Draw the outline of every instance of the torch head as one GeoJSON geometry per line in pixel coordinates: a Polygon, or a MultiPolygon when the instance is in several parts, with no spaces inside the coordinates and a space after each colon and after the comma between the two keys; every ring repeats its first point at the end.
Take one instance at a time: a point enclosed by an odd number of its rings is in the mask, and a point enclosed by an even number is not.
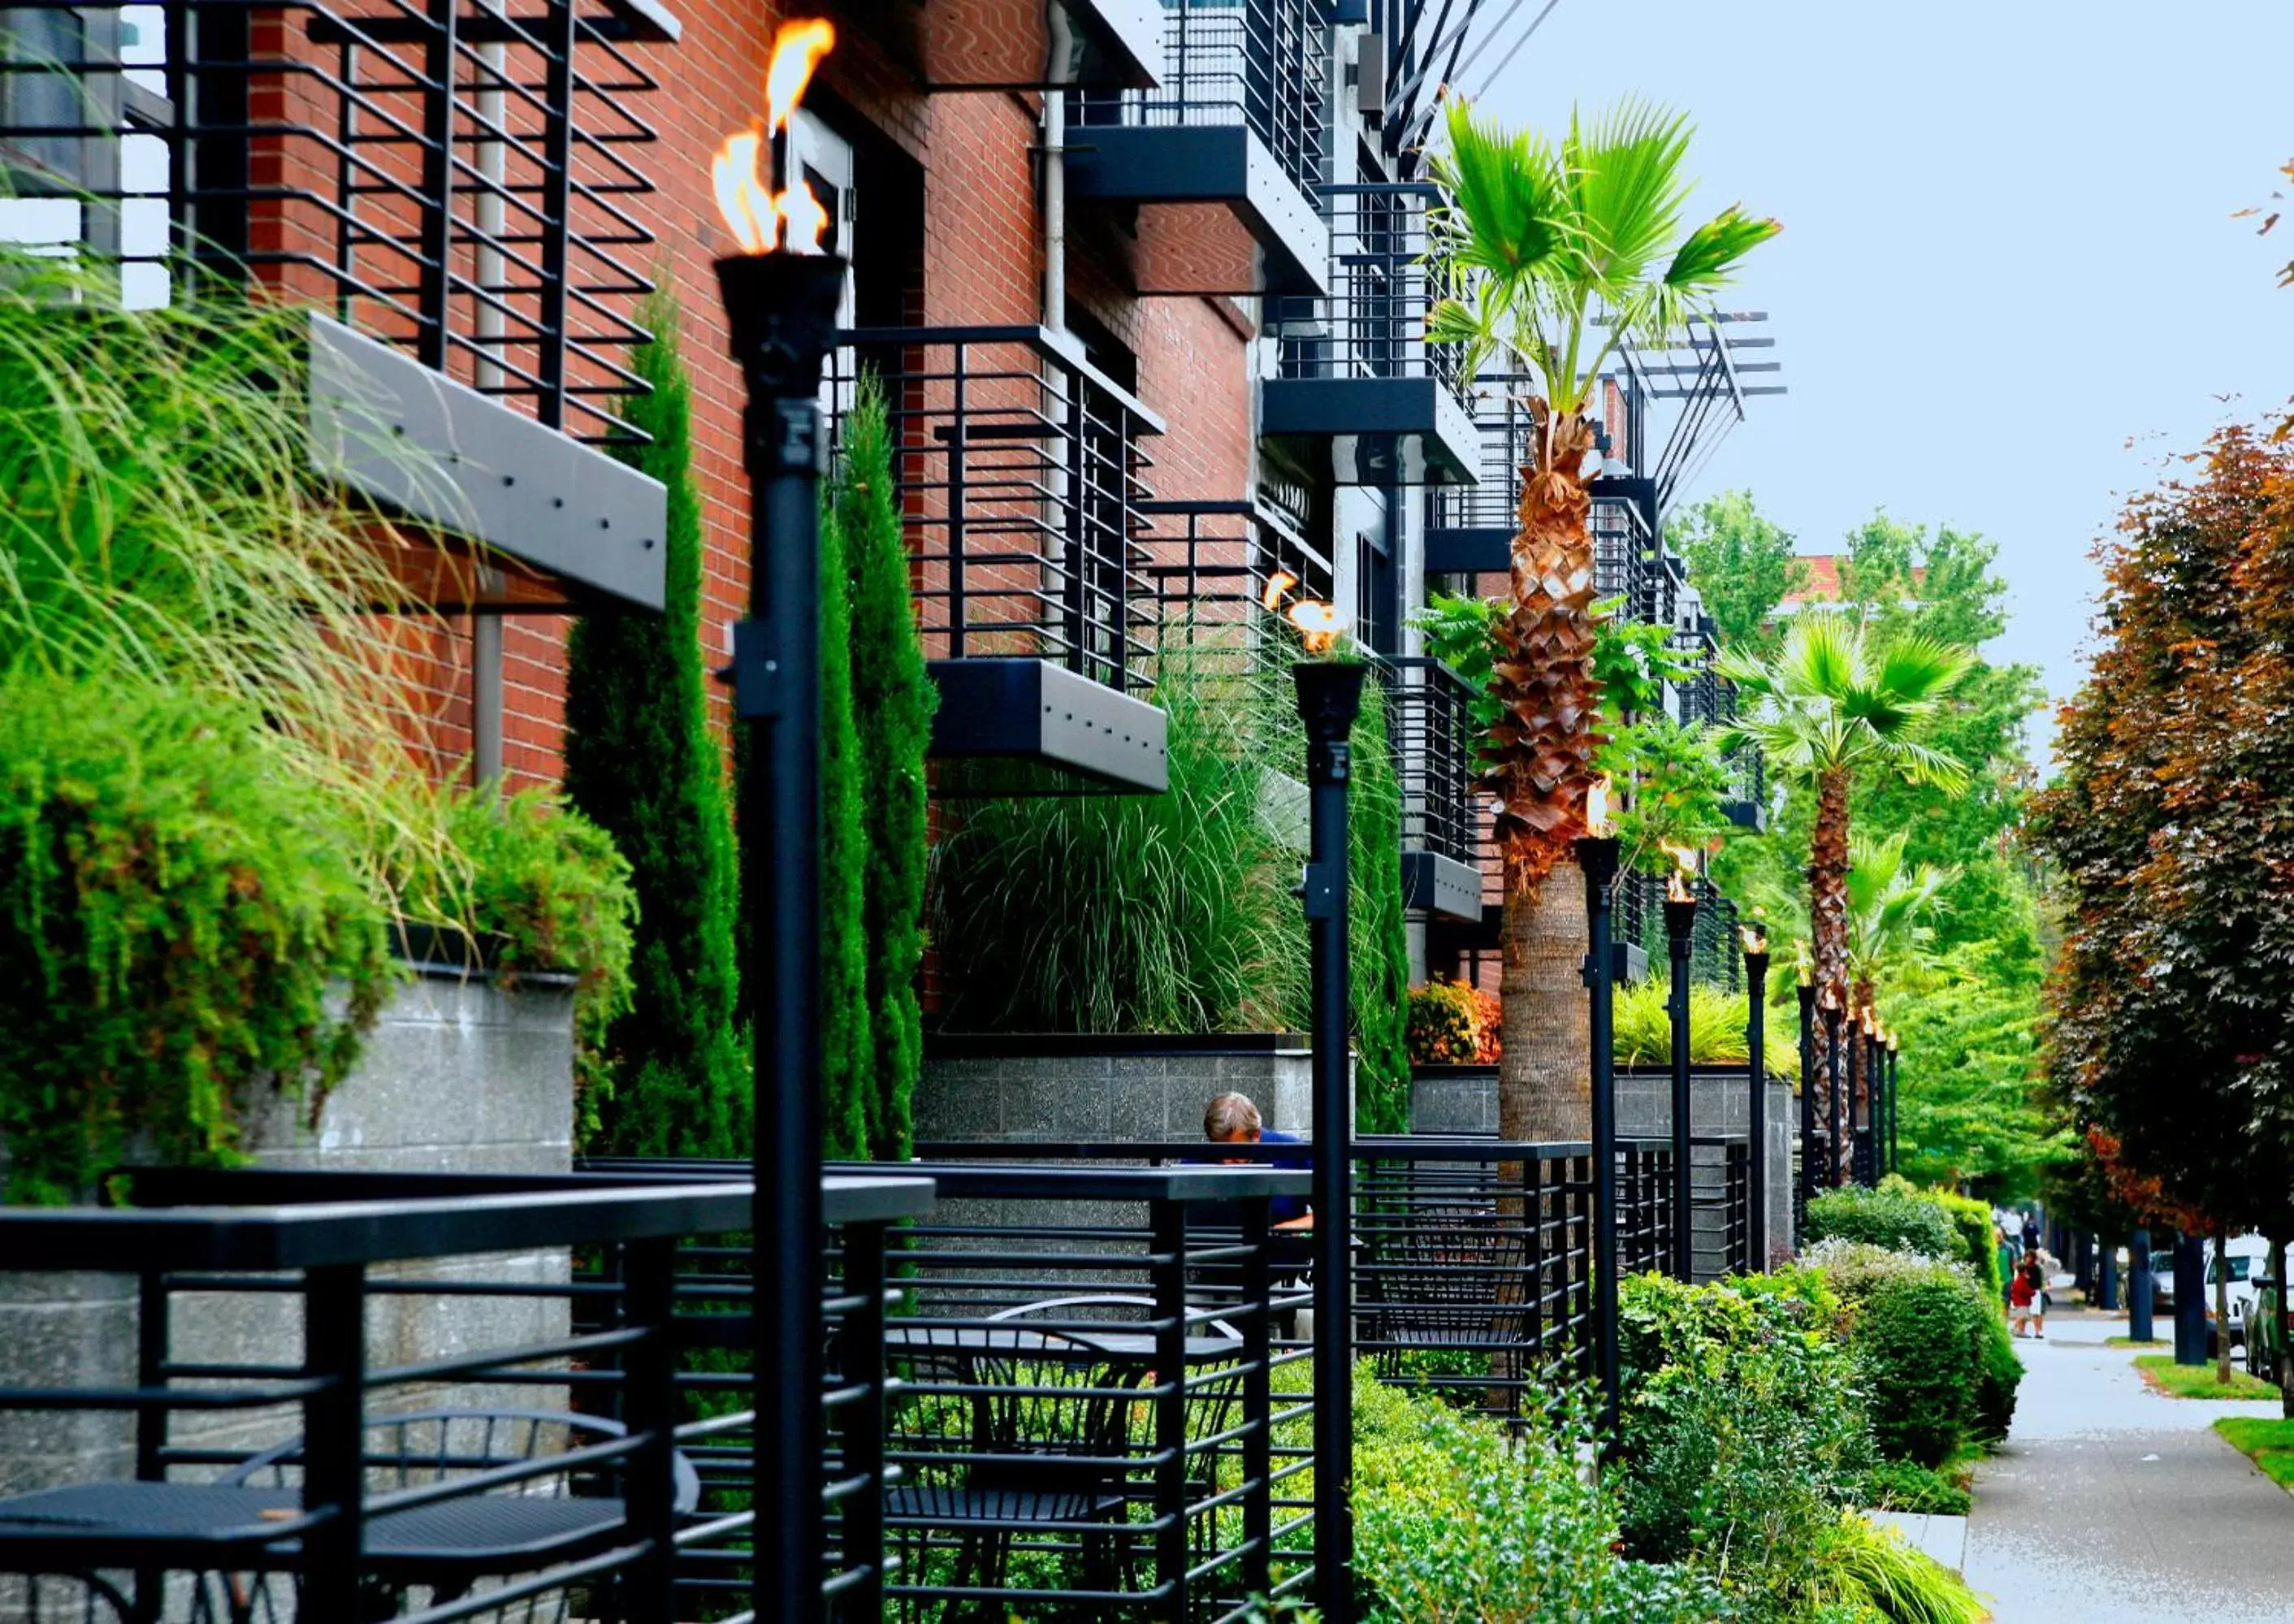
{"type": "Polygon", "coordinates": [[[752,397],[804,396],[818,392],[826,355],[834,343],[846,263],[841,257],[780,252],[727,257],[715,263],[729,326],[730,347],[752,397]]]}

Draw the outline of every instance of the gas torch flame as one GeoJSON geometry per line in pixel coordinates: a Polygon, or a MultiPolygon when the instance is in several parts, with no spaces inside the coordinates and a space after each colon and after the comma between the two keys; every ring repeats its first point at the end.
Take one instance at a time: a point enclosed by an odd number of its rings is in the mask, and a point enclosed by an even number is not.
{"type": "Polygon", "coordinates": [[[1695,899],[1687,881],[1695,870],[1695,853],[1690,849],[1667,842],[1660,842],[1660,847],[1674,859],[1676,871],[1667,878],[1667,900],[1674,902],[1690,902],[1695,899]]]}
{"type": "Polygon", "coordinates": [[[1764,925],[1755,922],[1740,926],[1740,937],[1744,951],[1749,955],[1765,955],[1768,951],[1768,940],[1764,925]]]}
{"type": "Polygon", "coordinates": [[[712,181],[720,214],[744,254],[762,254],[785,247],[796,251],[818,252],[829,221],[827,211],[808,185],[800,182],[775,191],[789,166],[785,148],[791,118],[818,63],[835,41],[832,24],[817,19],[785,22],[777,32],[765,81],[766,121],[728,136],[712,160],[712,181]],[[761,174],[761,161],[768,156],[769,143],[771,177],[761,174]]]}
{"type": "Polygon", "coordinates": [[[1585,804],[1584,822],[1588,836],[1594,838],[1607,838],[1610,832],[1610,821],[1608,812],[1608,799],[1612,780],[1610,774],[1603,774],[1589,787],[1585,804]]]}
{"type": "Polygon", "coordinates": [[[1299,584],[1299,577],[1286,569],[1278,568],[1268,578],[1261,598],[1262,607],[1271,613],[1279,611],[1283,599],[1299,584]]]}
{"type": "Polygon", "coordinates": [[[1306,600],[1293,603],[1287,616],[1301,635],[1306,650],[1311,654],[1325,654],[1333,648],[1346,624],[1345,617],[1333,604],[1326,601],[1306,600]]]}
{"type": "Polygon", "coordinates": [[[1804,939],[1796,942],[1794,947],[1796,973],[1799,984],[1802,986],[1813,985],[1814,967],[1808,943],[1804,939]]]}

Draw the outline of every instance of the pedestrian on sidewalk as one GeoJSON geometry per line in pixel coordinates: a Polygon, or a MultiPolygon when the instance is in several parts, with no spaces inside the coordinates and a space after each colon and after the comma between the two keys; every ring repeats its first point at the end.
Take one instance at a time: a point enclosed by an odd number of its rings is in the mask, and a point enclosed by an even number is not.
{"type": "Polygon", "coordinates": [[[1995,1225],[1995,1245],[1997,1274],[2000,1280],[2004,1303],[2012,1304],[2012,1290],[2020,1258],[2020,1253],[2014,1242],[2011,1240],[2004,1226],[1995,1225]]]}
{"type": "Polygon", "coordinates": [[[2035,1318],[2038,1325],[2037,1339],[2044,1340],[2044,1283],[2038,1260],[2028,1256],[2015,1269],[2009,1293],[2009,1300],[2013,1313],[2013,1334],[2019,1339],[2031,1334],[2035,1318]]]}

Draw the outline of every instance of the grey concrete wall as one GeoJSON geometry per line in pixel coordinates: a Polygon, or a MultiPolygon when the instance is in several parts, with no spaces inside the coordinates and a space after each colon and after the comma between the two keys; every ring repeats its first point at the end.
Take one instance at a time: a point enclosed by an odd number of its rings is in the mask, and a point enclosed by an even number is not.
{"type": "MultiPolygon", "coordinates": [[[[566,1171],[571,1163],[574,1107],[571,988],[530,977],[515,994],[453,973],[432,972],[406,983],[385,1008],[355,1068],[329,1097],[315,1118],[274,1091],[244,1103],[245,1145],[256,1165],[367,1171],[566,1171]]],[[[133,1385],[135,1375],[136,1284],[132,1274],[0,1274],[0,1385],[133,1385]]],[[[370,1361],[374,1367],[564,1334],[568,1307],[563,1299],[376,1297],[369,1306],[370,1361]]],[[[125,1416],[0,1411],[0,1494],[61,1482],[133,1475],[132,1425],[125,1416]]],[[[171,1348],[176,1359],[295,1364],[302,1355],[298,1303],[289,1296],[185,1293],[175,1299],[171,1348]]],[[[569,1266],[563,1252],[534,1252],[378,1268],[377,1277],[564,1282],[569,1266]]],[[[174,1440],[255,1447],[290,1435],[299,1424],[289,1412],[236,1412],[178,1418],[174,1440]]],[[[403,1389],[386,1402],[393,1408],[447,1408],[468,1404],[552,1408],[564,1402],[555,1389],[403,1389]]]]}
{"type": "Polygon", "coordinates": [[[1021,1052],[994,1053],[991,1040],[972,1037],[948,1049],[929,1049],[915,1094],[915,1137],[920,1140],[1176,1141],[1200,1138],[1203,1108],[1213,1097],[1228,1091],[1246,1094],[1258,1106],[1266,1126],[1305,1136],[1313,1129],[1311,1052],[1306,1047],[1264,1041],[1228,1049],[1184,1043],[1151,1053],[1141,1041],[1125,1041],[1121,1049],[1091,1053],[1081,1038],[1069,1052],[1032,1052],[1053,1047],[1041,1039],[1013,1045],[1021,1052]]]}
{"type": "MultiPolygon", "coordinates": [[[[1498,1125],[1496,1067],[1493,1066],[1425,1067],[1413,1080],[1411,1128],[1419,1133],[1495,1136],[1498,1125]]],[[[1791,1190],[1798,1106],[1788,1083],[1772,1074],[1768,1089],[1768,1259],[1772,1261],[1791,1245],[1791,1190]]],[[[1745,1073],[1705,1066],[1691,1075],[1691,1133],[1699,1137],[1745,1133],[1749,1114],[1749,1092],[1745,1073]]],[[[1638,1068],[1617,1073],[1617,1126],[1621,1137],[1667,1138],[1672,1130],[1669,1073],[1638,1068]]],[[[1715,1188],[1720,1176],[1720,1152],[1715,1147],[1699,1152],[1695,1177],[1700,1190],[1715,1188]]],[[[1698,1248],[1705,1273],[1718,1269],[1718,1235],[1704,1238],[1698,1248]]]]}

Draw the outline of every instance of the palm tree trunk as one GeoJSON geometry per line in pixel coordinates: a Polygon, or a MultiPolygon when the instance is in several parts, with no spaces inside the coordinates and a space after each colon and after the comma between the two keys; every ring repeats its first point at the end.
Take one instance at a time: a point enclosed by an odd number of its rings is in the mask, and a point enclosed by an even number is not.
{"type": "Polygon", "coordinates": [[[1586,921],[1582,885],[1574,863],[1566,863],[1525,898],[1509,890],[1502,910],[1501,1040],[1498,1097],[1500,1137],[1510,1140],[1582,1140],[1590,1133],[1590,1011],[1579,973],[1585,951],[1586,921]]]}
{"type": "MultiPolygon", "coordinates": [[[[1826,770],[1819,779],[1808,873],[1810,890],[1810,920],[1818,998],[1845,1010],[1850,1008],[1847,878],[1850,868],[1850,770],[1840,765],[1826,770]]],[[[1826,1023],[1818,1022],[1816,1033],[1819,1076],[1829,1076],[1830,1051],[1826,1023]]],[[[1832,1147],[1843,1179],[1849,1166],[1847,1144],[1832,1147]]],[[[1844,1016],[1841,1025],[1841,1042],[1848,1042],[1844,1016]]]]}

